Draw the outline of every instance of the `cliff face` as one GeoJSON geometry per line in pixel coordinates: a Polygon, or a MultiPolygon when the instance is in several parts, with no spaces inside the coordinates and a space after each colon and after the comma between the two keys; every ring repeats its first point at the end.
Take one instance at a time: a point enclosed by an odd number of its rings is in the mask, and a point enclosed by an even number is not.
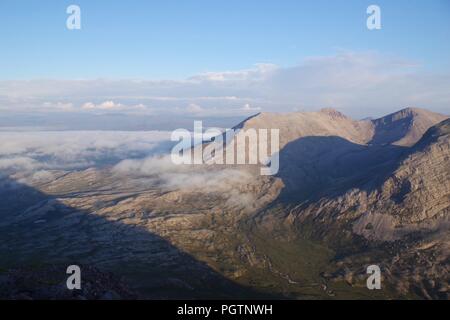
{"type": "Polygon", "coordinates": [[[402,149],[400,153],[396,154],[396,159],[378,165],[377,169],[380,175],[375,174],[363,183],[356,183],[348,191],[336,196],[332,192],[308,207],[307,211],[316,212],[333,217],[350,212],[353,219],[361,214],[355,225],[354,231],[371,239],[388,240],[396,239],[421,228],[439,229],[447,224],[449,216],[450,198],[450,134],[448,129],[450,121],[447,120],[431,128],[412,148],[402,149]],[[373,228],[364,228],[367,223],[375,224],[373,228]]]}
{"type": "Polygon", "coordinates": [[[421,139],[422,135],[431,127],[440,122],[448,118],[447,116],[431,112],[423,109],[415,108],[407,108],[400,111],[372,121],[375,133],[371,142],[377,144],[392,144],[402,146],[411,146],[421,139]]]}

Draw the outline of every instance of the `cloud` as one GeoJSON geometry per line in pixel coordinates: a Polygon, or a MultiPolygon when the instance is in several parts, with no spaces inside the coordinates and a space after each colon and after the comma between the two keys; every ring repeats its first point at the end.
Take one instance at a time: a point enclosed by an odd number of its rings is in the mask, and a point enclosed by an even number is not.
{"type": "Polygon", "coordinates": [[[106,101],[102,103],[98,105],[97,105],[91,102],[88,102],[82,105],[82,109],[88,110],[99,109],[103,110],[118,109],[122,107],[122,105],[120,104],[116,104],[112,101],[106,101]]]}
{"type": "Polygon", "coordinates": [[[8,170],[8,171],[13,170],[17,171],[18,170],[24,170],[31,171],[36,169],[39,168],[39,162],[29,157],[21,156],[13,156],[15,157],[1,158],[0,159],[0,172],[8,170]]]}
{"type": "Polygon", "coordinates": [[[190,78],[191,81],[202,82],[211,82],[250,81],[262,81],[267,79],[276,72],[280,68],[276,65],[272,64],[256,64],[254,68],[243,70],[234,71],[218,72],[209,72],[194,76],[190,78]]]}
{"type": "Polygon", "coordinates": [[[100,131],[65,131],[63,132],[0,132],[0,174],[5,175],[20,172],[27,174],[35,173],[41,170],[64,170],[81,169],[109,164],[115,164],[124,159],[143,157],[153,154],[168,152],[173,144],[170,140],[170,132],[157,131],[149,132],[122,132],[100,131]]]}
{"type": "Polygon", "coordinates": [[[255,182],[255,177],[245,170],[240,170],[227,167],[217,167],[201,165],[174,165],[169,155],[165,156],[153,156],[143,159],[122,161],[113,168],[113,172],[120,177],[134,178],[144,180],[146,184],[152,184],[168,190],[186,192],[218,193],[220,196],[225,198],[226,205],[250,208],[254,205],[256,199],[251,187],[250,189],[245,187],[255,182]]]}
{"type": "Polygon", "coordinates": [[[199,113],[204,111],[204,109],[200,106],[198,104],[192,103],[188,105],[187,110],[188,113],[195,113],[193,114],[199,113]]]}
{"type": "Polygon", "coordinates": [[[216,107],[204,108],[197,104],[191,102],[186,109],[187,113],[192,115],[199,116],[225,116],[234,115],[239,116],[239,115],[243,116],[248,115],[261,111],[261,107],[252,107],[248,102],[241,107],[232,107],[225,109],[221,109],[216,107]]]}
{"type": "Polygon", "coordinates": [[[81,107],[81,109],[86,110],[91,110],[112,111],[117,111],[119,110],[131,112],[132,111],[144,111],[149,109],[145,106],[146,105],[141,104],[130,106],[129,106],[109,100],[110,101],[105,101],[101,103],[97,104],[90,102],[84,103],[81,107]]]}
{"type": "Polygon", "coordinates": [[[42,105],[44,109],[51,110],[67,111],[71,111],[75,110],[73,103],[67,102],[66,103],[60,102],[44,102],[43,105],[42,105]]]}
{"type": "Polygon", "coordinates": [[[174,165],[169,154],[174,143],[170,141],[171,132],[156,131],[150,132],[83,131],[72,131],[52,132],[39,131],[35,132],[0,132],[0,139],[4,143],[0,144],[0,188],[5,188],[4,184],[6,180],[1,178],[8,176],[23,184],[34,184],[50,181],[56,176],[54,170],[70,171],[91,168],[111,168],[111,172],[119,179],[123,179],[133,184],[149,186],[153,185],[172,191],[213,193],[217,196],[224,198],[224,203],[228,206],[250,208],[256,203],[254,188],[248,186],[257,183],[257,178],[246,171],[223,166],[179,165],[174,165]]]}
{"type": "Polygon", "coordinates": [[[348,52],[339,52],[333,55],[312,57],[295,66],[283,67],[271,64],[258,64],[251,68],[233,71],[203,73],[184,80],[162,80],[158,81],[138,80],[43,80],[21,81],[0,81],[0,110],[13,111],[58,111],[109,112],[167,114],[183,115],[196,114],[220,116],[251,113],[260,110],[271,111],[315,110],[327,107],[336,108],[352,117],[380,116],[407,106],[415,106],[448,113],[450,101],[450,72],[431,72],[416,63],[407,60],[369,52],[358,53],[348,52]]]}
{"type": "Polygon", "coordinates": [[[261,111],[261,108],[259,107],[253,107],[248,103],[244,105],[242,109],[244,111],[251,111],[249,112],[257,111],[261,111]]]}

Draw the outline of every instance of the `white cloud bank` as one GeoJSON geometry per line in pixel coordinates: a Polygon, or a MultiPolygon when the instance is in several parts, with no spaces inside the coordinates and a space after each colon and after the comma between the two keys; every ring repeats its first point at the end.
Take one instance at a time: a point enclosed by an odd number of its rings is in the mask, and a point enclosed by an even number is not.
{"type": "Polygon", "coordinates": [[[380,116],[408,106],[426,108],[439,112],[450,113],[450,73],[433,73],[418,65],[399,59],[392,58],[373,53],[354,53],[342,52],[331,56],[315,57],[306,60],[298,66],[284,68],[271,64],[259,64],[250,69],[234,71],[204,73],[182,81],[110,80],[43,80],[21,81],[0,81],[0,111],[42,111],[123,112],[153,114],[167,113],[205,115],[242,115],[254,113],[259,110],[276,111],[311,110],[328,107],[336,108],[353,117],[380,116]]]}
{"type": "Polygon", "coordinates": [[[113,168],[113,172],[119,177],[133,178],[145,181],[145,184],[149,184],[156,185],[167,190],[178,190],[184,192],[201,192],[202,194],[219,193],[225,200],[225,205],[234,207],[249,208],[254,207],[256,199],[253,189],[245,187],[255,183],[255,177],[246,171],[222,166],[218,167],[213,167],[200,165],[177,165],[173,164],[170,155],[164,156],[154,156],[143,159],[127,160],[122,161],[113,168]]]}
{"type": "Polygon", "coordinates": [[[122,161],[114,167],[114,172],[121,175],[139,178],[153,178],[157,182],[163,186],[170,189],[193,189],[207,191],[225,191],[229,189],[233,186],[249,183],[253,178],[248,172],[242,170],[232,169],[224,167],[215,168],[196,165],[174,165],[169,154],[165,156],[152,156],[144,159],[126,160],[122,161]]]}
{"type": "Polygon", "coordinates": [[[17,173],[30,174],[45,170],[53,170],[58,169],[65,170],[80,169],[107,164],[115,164],[121,160],[136,157],[145,157],[153,154],[166,153],[171,147],[170,132],[153,131],[149,132],[119,132],[97,131],[64,131],[62,132],[0,132],[0,176],[17,173]]]}

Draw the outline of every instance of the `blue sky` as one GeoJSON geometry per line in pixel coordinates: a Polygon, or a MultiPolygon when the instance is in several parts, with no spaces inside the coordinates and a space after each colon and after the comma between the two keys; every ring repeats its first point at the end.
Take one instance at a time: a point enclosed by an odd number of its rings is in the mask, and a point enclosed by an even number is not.
{"type": "Polygon", "coordinates": [[[295,66],[308,57],[331,55],[340,50],[356,52],[374,51],[387,55],[413,61],[432,71],[449,70],[450,42],[450,0],[415,0],[367,1],[363,0],[311,1],[287,0],[282,1],[246,0],[218,0],[111,1],[103,0],[41,1],[1,0],[0,5],[0,79],[94,79],[98,78],[183,79],[203,72],[247,69],[257,63],[270,63],[284,67],[295,66]],[[70,31],[65,28],[66,9],[69,4],[78,4],[82,11],[82,30],[70,31]],[[366,7],[371,4],[380,5],[382,12],[382,31],[369,31],[366,27],[366,7]]]}
{"type": "Polygon", "coordinates": [[[117,113],[175,116],[247,116],[262,111],[311,111],[323,108],[334,108],[352,117],[381,116],[405,107],[421,107],[450,115],[450,0],[318,0],[314,1],[288,0],[126,0],[44,0],[40,1],[0,0],[0,112],[78,113],[89,114],[117,113]],[[367,7],[373,4],[380,6],[382,30],[369,31],[366,26],[367,7]],[[73,3],[81,7],[81,30],[66,29],[67,7],[73,3]]]}

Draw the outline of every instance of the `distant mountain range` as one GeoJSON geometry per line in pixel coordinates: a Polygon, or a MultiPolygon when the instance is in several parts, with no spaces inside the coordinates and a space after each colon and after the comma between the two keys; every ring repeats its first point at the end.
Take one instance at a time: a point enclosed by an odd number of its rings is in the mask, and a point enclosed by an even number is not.
{"type": "MultiPolygon", "coordinates": [[[[132,171],[123,171],[123,166],[96,168],[80,171],[52,171],[50,176],[22,185],[20,173],[3,179],[0,192],[0,267],[5,274],[17,267],[34,266],[45,268],[52,264],[79,263],[120,275],[143,298],[263,298],[323,299],[344,298],[385,299],[394,298],[449,299],[450,235],[450,120],[447,116],[420,109],[408,108],[378,119],[356,121],[332,109],[284,114],[260,113],[239,124],[237,128],[280,129],[280,170],[276,176],[260,176],[251,168],[218,166],[182,169],[160,164],[161,159],[148,159],[133,166],[132,171]],[[379,264],[382,274],[382,289],[371,291],[366,288],[366,267],[379,264]]],[[[8,286],[6,296],[17,296],[19,288],[8,286]]],[[[38,297],[39,288],[27,288],[29,297],[38,297]]]]}

